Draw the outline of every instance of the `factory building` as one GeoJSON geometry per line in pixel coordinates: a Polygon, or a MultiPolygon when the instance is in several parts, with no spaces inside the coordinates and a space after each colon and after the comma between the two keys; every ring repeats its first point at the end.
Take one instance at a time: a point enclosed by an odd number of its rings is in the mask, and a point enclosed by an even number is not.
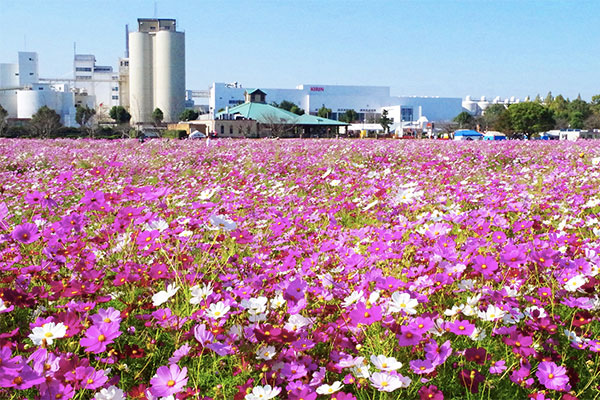
{"type": "Polygon", "coordinates": [[[151,115],[154,109],[159,108],[163,113],[165,122],[177,121],[179,115],[184,109],[186,93],[185,84],[185,37],[183,32],[176,31],[176,21],[172,19],[138,19],[138,31],[129,33],[128,39],[129,107],[133,122],[140,123],[152,121],[151,115]]]}
{"type": "Polygon", "coordinates": [[[119,75],[113,72],[113,66],[107,66],[97,65],[95,56],[91,54],[74,54],[74,68],[73,72],[74,78],[73,86],[78,89],[78,93],[85,94],[89,97],[88,106],[95,109],[99,109],[103,108],[108,112],[112,106],[119,106],[119,75]]]}
{"type": "MultiPolygon", "coordinates": [[[[391,96],[389,86],[352,86],[309,84],[302,84],[293,89],[269,89],[261,88],[266,94],[270,102],[279,103],[286,100],[294,103],[311,115],[316,115],[319,109],[324,106],[332,110],[328,118],[336,120],[349,109],[357,112],[359,121],[364,122],[374,121],[380,117],[384,109],[392,112],[396,121],[415,121],[425,115],[429,121],[446,121],[450,120],[463,111],[461,98],[419,97],[391,96]]],[[[221,110],[243,103],[246,90],[239,83],[235,82],[230,84],[220,83],[213,83],[209,90],[209,112],[215,115],[221,110]]]]}
{"type": "Polygon", "coordinates": [[[75,119],[74,94],[69,83],[48,83],[39,77],[38,56],[36,52],[18,52],[18,64],[6,63],[0,64],[0,104],[8,113],[8,117],[12,119],[29,119],[44,105],[56,111],[61,117],[61,122],[66,125],[71,126],[75,125],[75,119]]]}

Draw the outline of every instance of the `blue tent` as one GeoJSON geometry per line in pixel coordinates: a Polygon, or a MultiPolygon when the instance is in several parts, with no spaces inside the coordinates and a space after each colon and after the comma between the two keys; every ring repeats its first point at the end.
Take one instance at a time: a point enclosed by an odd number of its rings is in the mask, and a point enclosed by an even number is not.
{"type": "Polygon", "coordinates": [[[458,130],[454,132],[454,140],[480,140],[483,138],[483,134],[474,130],[469,130],[463,129],[465,130],[458,130]]]}

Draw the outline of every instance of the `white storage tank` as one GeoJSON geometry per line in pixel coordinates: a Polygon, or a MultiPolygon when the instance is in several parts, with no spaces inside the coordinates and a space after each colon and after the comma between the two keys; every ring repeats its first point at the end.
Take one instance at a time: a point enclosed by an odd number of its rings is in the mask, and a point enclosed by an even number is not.
{"type": "Polygon", "coordinates": [[[31,118],[42,106],[46,106],[60,113],[62,109],[62,99],[59,92],[56,92],[50,89],[49,85],[34,85],[32,90],[17,90],[17,100],[18,118],[31,118]]]}
{"type": "Polygon", "coordinates": [[[153,108],[153,49],[152,38],[148,33],[142,32],[131,32],[129,35],[129,68],[130,80],[129,84],[130,94],[130,112],[132,116],[132,120],[136,122],[143,122],[150,121],[153,108]]]}
{"type": "Polygon", "coordinates": [[[185,104],[185,37],[183,32],[179,32],[167,30],[162,30],[155,33],[154,40],[154,103],[155,107],[160,108],[164,116],[163,122],[176,122],[180,113],[184,110],[185,104]]]}

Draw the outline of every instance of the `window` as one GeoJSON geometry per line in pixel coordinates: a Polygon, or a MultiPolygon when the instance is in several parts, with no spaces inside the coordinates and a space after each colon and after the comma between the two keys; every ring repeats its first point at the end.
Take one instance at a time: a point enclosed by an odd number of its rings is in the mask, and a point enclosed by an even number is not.
{"type": "Polygon", "coordinates": [[[93,70],[89,67],[76,67],[76,71],[79,72],[90,72],[93,70]]]}
{"type": "Polygon", "coordinates": [[[234,126],[230,125],[229,130],[230,135],[233,134],[233,127],[234,126]]]}
{"type": "Polygon", "coordinates": [[[32,76],[35,74],[32,72],[28,74],[31,76],[32,76]]]}
{"type": "Polygon", "coordinates": [[[43,87],[38,87],[38,90],[43,90],[43,87]]]}
{"type": "Polygon", "coordinates": [[[224,134],[224,125],[221,125],[220,128],[220,133],[223,134],[224,134]]]}
{"type": "Polygon", "coordinates": [[[112,91],[117,91],[120,89],[118,87],[114,87],[113,86],[112,91]]]}
{"type": "Polygon", "coordinates": [[[117,96],[112,96],[113,101],[114,100],[118,100],[120,98],[117,96]]]}
{"type": "Polygon", "coordinates": [[[413,121],[413,109],[411,108],[406,108],[402,107],[401,110],[401,117],[402,121],[413,121]]]}

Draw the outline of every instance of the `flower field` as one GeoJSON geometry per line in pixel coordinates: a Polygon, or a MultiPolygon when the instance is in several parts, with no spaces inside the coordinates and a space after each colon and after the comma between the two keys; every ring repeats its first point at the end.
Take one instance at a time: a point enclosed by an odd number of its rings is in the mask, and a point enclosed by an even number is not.
{"type": "Polygon", "coordinates": [[[481,142],[330,140],[185,141],[53,141],[0,139],[0,399],[359,399],[595,399],[600,386],[600,298],[596,293],[600,263],[600,142],[481,142]]]}

